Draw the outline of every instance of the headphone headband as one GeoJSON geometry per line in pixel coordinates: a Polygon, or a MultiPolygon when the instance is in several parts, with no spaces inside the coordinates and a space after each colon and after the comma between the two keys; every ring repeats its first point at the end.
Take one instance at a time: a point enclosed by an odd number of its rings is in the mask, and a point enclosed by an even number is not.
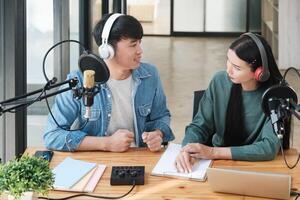
{"type": "Polygon", "coordinates": [[[102,33],[102,45],[108,43],[109,35],[114,22],[116,21],[116,19],[122,15],[124,15],[119,13],[115,13],[111,15],[107,20],[104,25],[104,27],[102,33]]]}
{"type": "Polygon", "coordinates": [[[262,74],[260,78],[260,81],[267,81],[270,76],[269,68],[268,63],[267,55],[265,49],[265,48],[262,43],[260,39],[253,33],[249,33],[251,32],[242,34],[242,36],[245,35],[249,36],[255,43],[259,50],[262,62],[262,66],[263,70],[262,74]]]}

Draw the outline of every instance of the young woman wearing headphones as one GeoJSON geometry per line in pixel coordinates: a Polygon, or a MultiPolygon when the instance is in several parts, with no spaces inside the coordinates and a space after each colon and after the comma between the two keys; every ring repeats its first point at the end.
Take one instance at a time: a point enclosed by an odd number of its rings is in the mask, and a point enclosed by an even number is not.
{"type": "MultiPolygon", "coordinates": [[[[264,91],[273,85],[278,84],[282,78],[270,47],[264,38],[258,35],[251,33],[247,33],[242,35],[231,44],[227,53],[227,70],[219,72],[214,76],[199,104],[199,109],[191,124],[187,125],[185,136],[182,143],[183,148],[176,160],[176,166],[179,172],[190,172],[193,164],[196,158],[209,159],[226,159],[256,161],[274,159],[280,147],[280,142],[273,130],[270,118],[263,113],[261,106],[261,99],[264,91]]],[[[286,148],[289,144],[289,133],[287,133],[283,141],[286,148]]]]}
{"type": "MultiPolygon", "coordinates": [[[[52,118],[49,118],[46,132],[44,138],[46,146],[50,149],[66,151],[97,150],[120,152],[126,151],[133,146],[141,147],[146,146],[152,151],[157,151],[161,149],[162,142],[172,141],[175,138],[170,128],[170,114],[166,104],[166,99],[156,67],[147,63],[141,62],[142,53],[141,42],[143,31],[141,24],[134,17],[117,13],[104,16],[96,25],[93,32],[95,40],[99,48],[99,54],[106,64],[110,73],[110,77],[107,83],[101,85],[100,91],[94,98],[94,103],[91,109],[91,117],[84,129],[72,132],[60,129],[54,122],[52,118]]],[[[83,119],[84,107],[83,103],[73,99],[71,92],[67,92],[57,96],[53,109],[53,114],[63,126],[70,127],[77,118],[81,127],[85,120],[83,119]]],[[[77,77],[82,83],[82,75],[79,70],[70,74],[68,78],[77,77]]]]}

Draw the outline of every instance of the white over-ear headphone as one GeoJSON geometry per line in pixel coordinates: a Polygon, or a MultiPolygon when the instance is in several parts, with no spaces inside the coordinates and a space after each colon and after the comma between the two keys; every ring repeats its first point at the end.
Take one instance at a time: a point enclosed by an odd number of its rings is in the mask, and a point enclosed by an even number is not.
{"type": "Polygon", "coordinates": [[[124,14],[116,13],[114,14],[113,14],[109,17],[104,25],[104,27],[102,33],[102,43],[99,47],[98,49],[100,57],[103,59],[110,59],[114,57],[114,51],[113,46],[108,43],[109,35],[112,27],[114,23],[117,18],[123,15],[124,14]]]}

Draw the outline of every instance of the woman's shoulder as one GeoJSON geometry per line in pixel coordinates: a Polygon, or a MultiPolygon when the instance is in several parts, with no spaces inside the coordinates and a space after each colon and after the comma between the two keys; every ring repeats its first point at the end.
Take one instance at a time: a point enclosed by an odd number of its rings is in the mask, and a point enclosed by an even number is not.
{"type": "Polygon", "coordinates": [[[229,78],[226,71],[222,70],[224,71],[220,71],[216,73],[215,74],[212,79],[212,83],[216,84],[227,85],[231,85],[232,83],[229,78]]]}
{"type": "Polygon", "coordinates": [[[217,95],[222,94],[224,97],[227,96],[228,92],[229,94],[232,86],[232,83],[229,78],[226,72],[227,71],[220,71],[216,73],[215,74],[210,82],[210,83],[207,89],[210,91],[211,95],[217,95]]]}

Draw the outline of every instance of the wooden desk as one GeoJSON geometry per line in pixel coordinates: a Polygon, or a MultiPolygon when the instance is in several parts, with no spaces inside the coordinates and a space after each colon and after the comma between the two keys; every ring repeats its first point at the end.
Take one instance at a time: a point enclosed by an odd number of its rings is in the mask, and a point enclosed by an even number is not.
{"type": "MultiPolygon", "coordinates": [[[[148,150],[143,148],[132,149],[124,153],[100,152],[77,152],[73,153],[59,152],[55,152],[51,162],[50,167],[54,167],[58,164],[67,156],[77,159],[104,164],[107,166],[104,174],[100,180],[93,194],[105,196],[118,196],[127,192],[132,186],[111,186],[110,181],[111,167],[117,165],[145,165],[145,185],[137,186],[125,199],[148,199],[155,200],[162,199],[166,200],[173,199],[228,199],[232,200],[237,199],[261,199],[256,197],[248,197],[236,195],[217,193],[212,192],[208,182],[200,182],[162,177],[150,176],[152,170],[159,159],[163,151],[153,153],[148,150]]],[[[225,160],[218,160],[213,162],[213,167],[219,167],[258,171],[278,172],[292,175],[292,187],[300,189],[300,165],[291,170],[286,167],[280,154],[275,160],[264,162],[248,162],[225,160]]],[[[68,196],[75,193],[65,192],[51,191],[49,197],[55,198],[68,196]]],[[[297,152],[294,150],[290,150],[286,152],[288,160],[293,163],[295,162],[297,152]]],[[[36,148],[27,148],[27,153],[32,154],[38,149],[36,148]]],[[[85,197],[79,197],[76,199],[92,199],[85,197]]]]}

